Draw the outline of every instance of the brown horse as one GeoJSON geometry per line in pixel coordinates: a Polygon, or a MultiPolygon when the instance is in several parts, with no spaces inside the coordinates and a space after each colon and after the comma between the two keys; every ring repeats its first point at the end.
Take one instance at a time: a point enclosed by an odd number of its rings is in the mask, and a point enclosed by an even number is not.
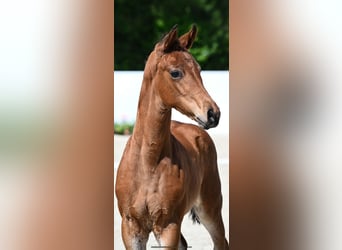
{"type": "Polygon", "coordinates": [[[119,210],[122,218],[122,236],[126,249],[145,249],[149,234],[153,232],[159,244],[161,249],[187,249],[187,244],[181,233],[181,224],[184,216],[190,209],[194,221],[201,222],[207,229],[214,243],[214,249],[221,250],[228,249],[228,243],[225,237],[225,231],[221,215],[222,201],[221,187],[217,164],[217,157],[214,143],[204,129],[209,129],[218,125],[220,114],[219,108],[206,91],[202,82],[199,65],[188,51],[195,39],[198,30],[194,25],[189,32],[178,38],[176,25],[155,47],[151,53],[146,63],[139,101],[136,123],[134,131],[127,144],[117,172],[116,189],[119,210]],[[196,121],[202,128],[198,126],[171,121],[171,111],[172,107],[196,121]]]}

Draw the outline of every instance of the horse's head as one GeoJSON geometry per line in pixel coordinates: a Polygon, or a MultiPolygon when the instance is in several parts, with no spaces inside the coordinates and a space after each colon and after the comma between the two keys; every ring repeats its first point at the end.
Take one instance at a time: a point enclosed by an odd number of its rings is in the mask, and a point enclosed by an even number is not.
{"type": "Polygon", "coordinates": [[[171,30],[160,42],[156,44],[154,50],[150,55],[145,68],[145,77],[150,78],[155,89],[159,95],[163,104],[166,109],[174,108],[197,122],[203,128],[208,129],[217,126],[220,118],[220,112],[218,107],[204,88],[200,74],[200,66],[188,51],[196,38],[197,30],[196,26],[192,26],[191,31],[178,38],[176,25],[171,30]]]}

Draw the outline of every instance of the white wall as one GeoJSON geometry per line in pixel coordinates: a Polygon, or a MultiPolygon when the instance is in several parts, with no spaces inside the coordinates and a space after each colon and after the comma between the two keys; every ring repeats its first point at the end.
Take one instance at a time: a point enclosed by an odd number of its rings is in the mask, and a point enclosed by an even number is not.
{"type": "MultiPolygon", "coordinates": [[[[143,75],[143,71],[114,71],[114,122],[120,122],[127,121],[131,122],[135,120],[139,96],[143,75]]],[[[208,132],[212,134],[228,134],[229,126],[229,71],[204,71],[201,73],[203,81],[205,87],[211,96],[219,106],[221,111],[221,117],[220,122],[217,128],[211,129],[208,132]]],[[[185,116],[174,110],[171,119],[189,123],[196,123],[185,116]]]]}

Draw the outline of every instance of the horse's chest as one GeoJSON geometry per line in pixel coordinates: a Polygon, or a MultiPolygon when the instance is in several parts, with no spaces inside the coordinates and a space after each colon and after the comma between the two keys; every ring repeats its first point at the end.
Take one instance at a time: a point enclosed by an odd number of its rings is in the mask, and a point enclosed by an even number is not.
{"type": "Polygon", "coordinates": [[[126,195],[130,195],[129,202],[124,205],[123,214],[122,213],[123,218],[130,226],[135,228],[139,231],[148,232],[155,231],[153,232],[158,233],[163,226],[173,217],[174,213],[174,208],[169,205],[163,198],[163,195],[157,192],[150,192],[150,186],[145,186],[134,192],[126,195]]]}
{"type": "Polygon", "coordinates": [[[129,216],[133,217],[147,225],[152,226],[159,224],[163,224],[163,222],[168,220],[177,214],[178,215],[184,213],[184,207],[182,206],[184,199],[184,175],[183,170],[176,165],[172,164],[167,160],[163,160],[153,172],[148,176],[136,176],[135,181],[133,181],[126,187],[128,192],[124,194],[131,197],[126,201],[130,201],[126,205],[128,209],[127,211],[129,216]]]}

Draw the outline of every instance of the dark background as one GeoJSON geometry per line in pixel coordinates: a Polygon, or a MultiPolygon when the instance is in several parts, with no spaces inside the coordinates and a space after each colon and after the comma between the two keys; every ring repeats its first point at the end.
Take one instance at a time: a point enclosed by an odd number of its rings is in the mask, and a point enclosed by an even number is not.
{"type": "Polygon", "coordinates": [[[229,66],[228,10],[228,1],[192,0],[186,1],[182,0],[166,1],[146,0],[138,1],[116,0],[114,4],[114,68],[116,70],[143,70],[147,57],[152,50],[156,42],[177,23],[180,35],[188,31],[192,24],[196,24],[198,28],[198,36],[191,50],[191,52],[200,64],[203,70],[227,70],[229,66]]]}

